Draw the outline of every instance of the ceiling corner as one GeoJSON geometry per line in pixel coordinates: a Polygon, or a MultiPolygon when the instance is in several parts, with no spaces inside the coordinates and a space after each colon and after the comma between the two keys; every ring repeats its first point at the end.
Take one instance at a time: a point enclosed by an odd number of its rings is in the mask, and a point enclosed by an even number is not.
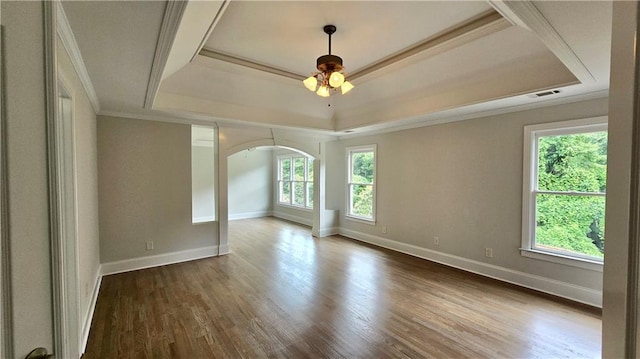
{"type": "Polygon", "coordinates": [[[535,33],[541,40],[554,54],[578,79],[581,83],[586,84],[594,83],[596,80],[591,72],[562,37],[555,29],[544,15],[539,11],[534,2],[529,0],[512,1],[490,0],[491,5],[506,18],[512,22],[535,33]]]}
{"type": "Polygon", "coordinates": [[[183,14],[189,1],[167,1],[164,13],[159,36],[154,56],[146,94],[144,104],[144,108],[151,109],[160,85],[165,67],[181,22],[183,14]]]}

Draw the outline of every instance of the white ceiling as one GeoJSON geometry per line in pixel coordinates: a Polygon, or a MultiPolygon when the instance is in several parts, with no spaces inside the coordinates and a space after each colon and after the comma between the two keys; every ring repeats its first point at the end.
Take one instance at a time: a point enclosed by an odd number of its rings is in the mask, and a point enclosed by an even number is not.
{"type": "Polygon", "coordinates": [[[218,51],[308,76],[315,70],[316,58],[328,53],[328,37],[323,31],[323,25],[335,24],[338,30],[332,37],[332,53],[342,57],[348,72],[353,72],[375,61],[409,47],[450,27],[491,9],[488,3],[479,1],[469,2],[432,2],[426,1],[396,2],[374,1],[340,2],[337,8],[320,1],[299,2],[295,1],[236,1],[230,3],[222,18],[205,44],[205,48],[218,51]]]}
{"type": "Polygon", "coordinates": [[[220,2],[207,11],[187,7],[179,24],[179,44],[171,42],[170,61],[157,57],[163,44],[161,29],[166,3],[158,1],[109,1],[65,2],[64,8],[104,113],[125,113],[142,116],[169,113],[173,116],[247,125],[294,128],[333,133],[378,131],[466,118],[532,106],[606,96],[608,87],[611,23],[611,2],[544,1],[540,2],[418,1],[399,2],[363,1],[348,2],[292,1],[242,1],[220,2]],[[348,74],[355,74],[355,89],[345,96],[337,95],[324,99],[305,89],[299,80],[314,70],[316,57],[327,53],[327,36],[321,28],[330,22],[339,28],[332,38],[332,52],[342,57],[348,74]],[[429,45],[411,56],[391,60],[378,71],[358,76],[361,69],[425,42],[429,45]],[[154,71],[165,72],[158,64],[170,63],[171,70],[161,83],[151,108],[144,108],[144,100],[153,83],[154,71]],[[491,15],[494,8],[518,26],[498,17],[475,28],[461,26],[491,15]],[[562,89],[560,94],[546,98],[534,98],[528,95],[545,89],[562,89]],[[188,63],[198,44],[203,44],[205,50],[188,63]],[[444,42],[438,42],[442,34],[456,34],[444,42]],[[210,52],[224,57],[210,58],[210,52]]]}
{"type": "Polygon", "coordinates": [[[105,110],[136,113],[141,112],[144,101],[165,6],[165,1],[64,1],[62,4],[100,103],[100,107],[105,110]]]}

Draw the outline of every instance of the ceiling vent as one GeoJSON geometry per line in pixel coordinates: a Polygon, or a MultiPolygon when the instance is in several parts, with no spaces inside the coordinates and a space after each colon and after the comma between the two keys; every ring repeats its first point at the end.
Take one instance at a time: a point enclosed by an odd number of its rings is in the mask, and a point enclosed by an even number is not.
{"type": "Polygon", "coordinates": [[[529,95],[529,97],[534,98],[546,97],[547,96],[559,94],[562,91],[558,90],[548,90],[550,91],[545,91],[529,95]]]}

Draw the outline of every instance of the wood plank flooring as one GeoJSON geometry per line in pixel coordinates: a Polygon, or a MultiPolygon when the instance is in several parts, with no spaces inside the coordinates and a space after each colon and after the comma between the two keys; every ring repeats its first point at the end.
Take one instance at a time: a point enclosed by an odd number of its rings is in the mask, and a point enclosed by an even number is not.
{"type": "Polygon", "coordinates": [[[337,236],[319,239],[312,238],[309,228],[271,218],[230,221],[230,255],[108,276],[103,279],[84,359],[93,358],[595,358],[600,357],[601,318],[597,313],[497,282],[408,256],[377,248],[337,236]]]}

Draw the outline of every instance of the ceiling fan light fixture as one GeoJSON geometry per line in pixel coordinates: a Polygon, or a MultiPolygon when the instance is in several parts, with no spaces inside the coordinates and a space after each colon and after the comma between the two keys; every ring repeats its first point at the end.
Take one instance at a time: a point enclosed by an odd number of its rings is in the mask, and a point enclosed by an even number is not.
{"type": "Polygon", "coordinates": [[[312,75],[303,81],[304,86],[311,91],[315,91],[320,96],[327,97],[331,94],[331,90],[337,91],[339,87],[344,95],[355,87],[354,85],[345,80],[345,75],[343,72],[343,60],[338,56],[331,54],[331,35],[337,31],[335,25],[326,25],[323,29],[325,33],[329,36],[329,41],[328,45],[329,54],[321,56],[317,58],[317,68],[318,72],[313,73],[312,75]]]}
{"type": "Polygon", "coordinates": [[[322,97],[326,97],[330,96],[330,94],[329,87],[324,85],[323,85],[319,87],[316,93],[320,96],[322,97]]]}
{"type": "Polygon", "coordinates": [[[329,79],[329,83],[333,88],[337,88],[341,86],[344,82],[345,78],[343,74],[339,72],[334,72],[330,75],[329,79]]]}
{"type": "Polygon", "coordinates": [[[312,76],[309,77],[303,81],[303,83],[308,90],[315,92],[317,87],[317,81],[316,77],[312,76]]]}
{"type": "Polygon", "coordinates": [[[348,81],[344,81],[340,87],[341,87],[341,91],[343,95],[347,93],[352,89],[354,88],[354,85],[352,84],[348,81]]]}

